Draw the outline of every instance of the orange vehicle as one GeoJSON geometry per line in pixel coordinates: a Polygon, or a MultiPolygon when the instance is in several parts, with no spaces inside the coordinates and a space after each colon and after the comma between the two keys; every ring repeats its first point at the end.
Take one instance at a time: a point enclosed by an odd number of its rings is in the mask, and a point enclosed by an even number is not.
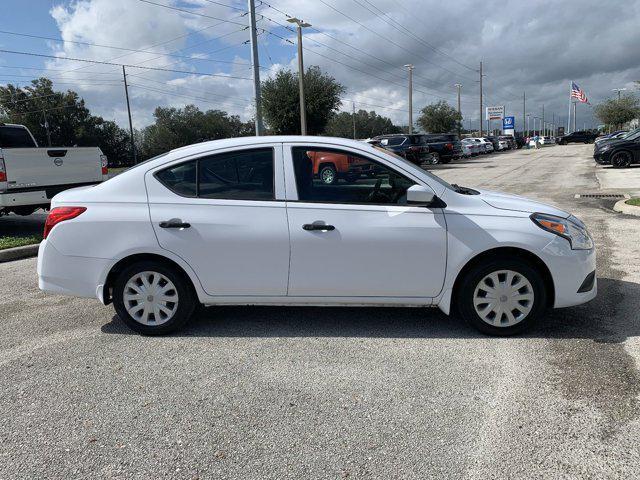
{"type": "Polygon", "coordinates": [[[374,164],[355,156],[328,151],[308,151],[307,156],[312,160],[314,178],[319,178],[321,182],[328,185],[335,184],[340,178],[350,183],[354,182],[364,175],[370,177],[374,176],[374,164]]]}

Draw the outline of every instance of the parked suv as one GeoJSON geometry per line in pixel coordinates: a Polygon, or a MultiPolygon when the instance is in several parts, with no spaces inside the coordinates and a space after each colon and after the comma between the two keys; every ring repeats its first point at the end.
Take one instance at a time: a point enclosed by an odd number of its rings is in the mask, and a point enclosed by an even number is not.
{"type": "Polygon", "coordinates": [[[577,131],[560,137],[558,141],[559,145],[565,145],[569,143],[594,143],[595,139],[597,138],[597,134],[586,131],[577,131]]]}
{"type": "Polygon", "coordinates": [[[426,143],[423,135],[417,134],[391,134],[379,136],[374,138],[372,143],[392,152],[402,157],[419,166],[426,164],[438,163],[430,153],[430,148],[426,143]]]}

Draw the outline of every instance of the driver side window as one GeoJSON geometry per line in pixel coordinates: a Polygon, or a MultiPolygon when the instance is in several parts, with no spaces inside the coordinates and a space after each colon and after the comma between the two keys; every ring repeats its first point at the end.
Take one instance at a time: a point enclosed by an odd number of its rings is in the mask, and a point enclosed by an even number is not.
{"type": "Polygon", "coordinates": [[[317,147],[292,147],[292,154],[299,200],[307,202],[388,205],[406,205],[406,190],[415,183],[394,170],[363,156],[340,150],[317,147]]]}

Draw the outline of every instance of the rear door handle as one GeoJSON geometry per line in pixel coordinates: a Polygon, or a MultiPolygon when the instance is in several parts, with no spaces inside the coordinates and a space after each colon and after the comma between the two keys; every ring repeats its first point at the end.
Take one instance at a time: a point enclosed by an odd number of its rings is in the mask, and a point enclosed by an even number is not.
{"type": "Polygon", "coordinates": [[[301,227],[305,230],[310,231],[332,231],[336,228],[332,225],[323,224],[319,223],[313,223],[311,224],[305,224],[301,227]]]}
{"type": "Polygon", "coordinates": [[[183,222],[179,220],[168,220],[170,221],[166,221],[160,222],[159,226],[162,228],[190,228],[190,223],[183,222]]]}

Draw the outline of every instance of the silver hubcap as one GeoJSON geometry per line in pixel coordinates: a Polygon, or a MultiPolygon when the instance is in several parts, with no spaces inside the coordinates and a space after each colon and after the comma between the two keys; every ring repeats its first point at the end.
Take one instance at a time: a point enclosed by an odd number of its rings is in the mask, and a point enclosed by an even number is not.
{"type": "Polygon", "coordinates": [[[473,299],[475,310],[482,320],[493,326],[502,327],[507,327],[515,325],[525,319],[532,309],[534,301],[534,292],[531,284],[526,277],[517,272],[509,270],[500,270],[491,273],[484,277],[478,284],[475,290],[473,299]]]}
{"type": "Polygon", "coordinates": [[[178,294],[174,284],[166,277],[158,272],[144,271],[132,276],[125,286],[123,296],[124,304],[130,316],[136,321],[142,324],[156,326],[167,322],[174,316],[178,306],[178,294]]]}
{"type": "Polygon", "coordinates": [[[334,179],[334,174],[332,170],[328,168],[322,171],[322,179],[324,183],[333,183],[334,179]]]}

